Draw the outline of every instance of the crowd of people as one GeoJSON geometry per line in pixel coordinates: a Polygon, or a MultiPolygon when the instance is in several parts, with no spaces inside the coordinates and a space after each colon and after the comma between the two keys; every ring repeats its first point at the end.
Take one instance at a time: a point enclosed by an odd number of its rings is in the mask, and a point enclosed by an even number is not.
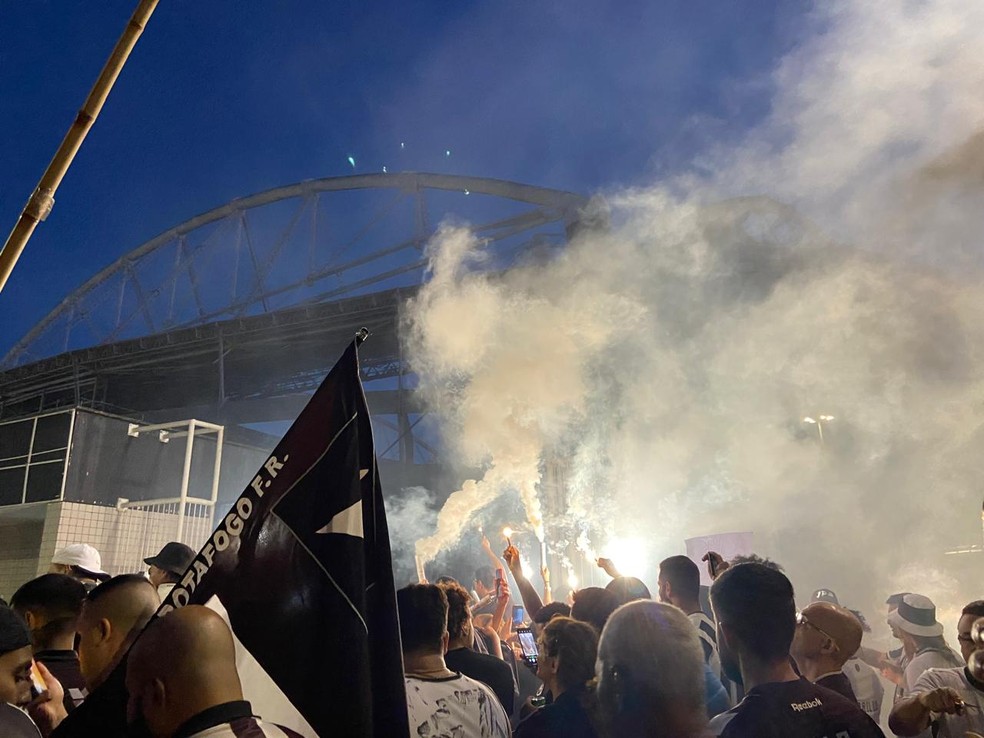
{"type": "MultiPolygon", "coordinates": [[[[604,587],[586,587],[571,593],[569,601],[548,601],[524,574],[519,552],[511,543],[500,558],[483,542],[489,561],[465,584],[447,576],[408,585],[397,592],[410,736],[497,738],[755,737],[864,738],[888,735],[984,738],[984,600],[966,604],[957,624],[959,652],[949,647],[933,601],[915,592],[888,596],[886,618],[899,647],[886,653],[863,644],[868,625],[861,613],[844,608],[833,591],[821,588],[798,610],[792,584],[777,564],[754,556],[726,561],[712,551],[704,559],[714,584],[702,588],[699,565],[685,556],[668,557],[659,565],[655,598],[641,580],[621,575],[610,560],[597,562],[613,579],[604,587]]],[[[49,572],[22,585],[0,611],[0,736],[57,736],[66,719],[86,701],[105,701],[104,707],[127,715],[130,735],[166,738],[260,736],[296,738],[293,730],[264,722],[244,699],[232,633],[222,616],[204,607],[186,606],[154,620],[160,603],[194,558],[193,550],[174,541],[146,560],[147,574],[107,575],[94,548],[81,543],[56,552],[49,572]]],[[[74,735],[106,736],[105,725],[80,723],[82,711],[75,715],[74,735]]]]}

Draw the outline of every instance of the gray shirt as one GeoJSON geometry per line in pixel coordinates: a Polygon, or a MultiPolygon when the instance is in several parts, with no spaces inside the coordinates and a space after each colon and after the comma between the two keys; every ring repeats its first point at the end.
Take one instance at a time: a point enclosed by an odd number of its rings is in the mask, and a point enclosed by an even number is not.
{"type": "Polygon", "coordinates": [[[946,687],[956,690],[968,706],[963,715],[954,715],[933,713],[930,719],[939,725],[938,738],[963,738],[969,731],[984,735],[984,693],[974,687],[967,679],[965,669],[961,667],[942,669],[932,668],[923,673],[915,683],[910,696],[915,696],[946,687]]]}

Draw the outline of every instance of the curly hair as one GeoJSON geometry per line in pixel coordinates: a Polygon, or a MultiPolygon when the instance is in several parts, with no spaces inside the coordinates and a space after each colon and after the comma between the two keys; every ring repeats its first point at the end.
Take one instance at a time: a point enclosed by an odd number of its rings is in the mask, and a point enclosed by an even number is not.
{"type": "Polygon", "coordinates": [[[438,585],[446,595],[448,603],[447,627],[449,636],[452,640],[466,636],[471,617],[470,608],[471,596],[458,582],[446,582],[438,585]]]}
{"type": "Polygon", "coordinates": [[[558,658],[558,666],[557,679],[561,686],[565,690],[584,685],[594,678],[595,665],[597,660],[598,634],[595,628],[589,624],[566,616],[555,616],[544,626],[541,638],[546,655],[558,658]]]}

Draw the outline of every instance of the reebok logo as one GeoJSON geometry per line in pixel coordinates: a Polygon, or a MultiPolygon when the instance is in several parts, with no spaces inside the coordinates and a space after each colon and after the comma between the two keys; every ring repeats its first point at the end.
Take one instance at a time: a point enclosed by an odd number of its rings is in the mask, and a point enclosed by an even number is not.
{"type": "Polygon", "coordinates": [[[819,697],[813,700],[800,703],[791,703],[791,707],[794,711],[799,712],[820,707],[822,704],[819,697]]]}

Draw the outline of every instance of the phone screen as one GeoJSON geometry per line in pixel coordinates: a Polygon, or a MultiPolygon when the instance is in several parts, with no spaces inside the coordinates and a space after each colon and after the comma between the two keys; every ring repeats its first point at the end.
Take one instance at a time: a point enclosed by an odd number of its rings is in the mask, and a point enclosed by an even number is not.
{"type": "Polygon", "coordinates": [[[514,629],[519,628],[522,624],[525,618],[525,611],[523,605],[514,605],[512,612],[512,623],[514,629]]]}
{"type": "Polygon", "coordinates": [[[534,663],[538,660],[538,652],[534,635],[529,628],[519,628],[516,630],[524,658],[529,662],[534,663]]]}
{"type": "Polygon", "coordinates": [[[47,686],[39,669],[36,663],[32,661],[31,670],[30,670],[32,686],[32,697],[36,698],[47,691],[47,686]]]}

